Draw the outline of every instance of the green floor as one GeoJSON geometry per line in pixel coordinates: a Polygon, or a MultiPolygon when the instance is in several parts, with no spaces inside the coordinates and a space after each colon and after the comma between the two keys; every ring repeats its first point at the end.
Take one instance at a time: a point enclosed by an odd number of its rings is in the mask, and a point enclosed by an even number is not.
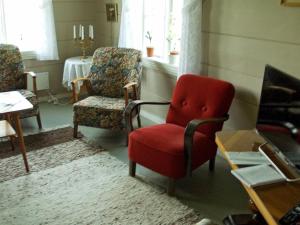
{"type": "MultiPolygon", "coordinates": [[[[218,156],[216,162],[216,167],[214,172],[209,172],[207,163],[195,171],[192,178],[184,179],[177,182],[176,197],[185,204],[200,212],[204,216],[212,219],[221,224],[222,219],[227,215],[248,212],[248,198],[241,184],[231,175],[229,166],[224,159],[218,156]]],[[[114,132],[106,130],[83,127],[79,127],[79,131],[91,140],[95,141],[124,163],[127,163],[127,148],[125,145],[125,135],[121,132],[114,132]]],[[[42,122],[44,128],[51,128],[67,124],[72,124],[72,105],[55,105],[47,103],[40,104],[42,122]]],[[[138,165],[137,173],[147,177],[153,182],[162,186],[166,185],[167,179],[138,165]]],[[[38,130],[36,120],[33,118],[23,120],[23,126],[24,132],[38,130]]],[[[143,125],[147,125],[151,124],[150,122],[142,119],[143,125]]]]}

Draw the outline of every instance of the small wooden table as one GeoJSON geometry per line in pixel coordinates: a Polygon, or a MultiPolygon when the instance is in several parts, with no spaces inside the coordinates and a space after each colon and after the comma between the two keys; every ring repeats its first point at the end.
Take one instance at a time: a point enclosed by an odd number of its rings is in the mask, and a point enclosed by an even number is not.
{"type": "Polygon", "coordinates": [[[22,154],[25,166],[26,171],[29,172],[29,167],[26,154],[26,150],[24,142],[23,133],[20,120],[20,112],[28,109],[32,109],[33,105],[24,97],[18,92],[16,91],[12,91],[8,92],[4,92],[0,93],[0,114],[4,114],[5,118],[9,122],[13,121],[15,125],[17,134],[19,140],[19,144],[20,150],[22,154]]]}
{"type": "MultiPolygon", "coordinates": [[[[284,183],[280,183],[267,185],[251,188],[244,186],[245,189],[253,202],[261,214],[270,225],[278,225],[279,219],[283,216],[295,205],[300,202],[300,182],[294,183],[290,183],[286,182],[284,183]]],[[[229,163],[232,169],[237,169],[238,165],[232,163],[226,156],[226,152],[235,151],[251,151],[255,148],[260,144],[265,143],[265,140],[254,131],[252,130],[240,130],[238,131],[225,131],[217,132],[216,137],[216,142],[220,150],[229,163]]]]}

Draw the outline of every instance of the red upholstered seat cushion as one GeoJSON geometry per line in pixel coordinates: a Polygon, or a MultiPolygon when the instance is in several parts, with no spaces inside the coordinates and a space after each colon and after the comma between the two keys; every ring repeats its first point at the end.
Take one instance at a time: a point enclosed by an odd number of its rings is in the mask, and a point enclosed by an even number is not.
{"type": "MultiPolygon", "coordinates": [[[[184,127],[167,123],[138,129],[130,133],[128,151],[129,159],[155,171],[163,175],[174,178],[180,178],[186,176],[186,167],[183,147],[184,145],[184,127]]],[[[197,131],[194,136],[193,158],[192,167],[195,168],[212,158],[216,153],[216,145],[214,140],[210,139],[205,135],[197,131]]]]}

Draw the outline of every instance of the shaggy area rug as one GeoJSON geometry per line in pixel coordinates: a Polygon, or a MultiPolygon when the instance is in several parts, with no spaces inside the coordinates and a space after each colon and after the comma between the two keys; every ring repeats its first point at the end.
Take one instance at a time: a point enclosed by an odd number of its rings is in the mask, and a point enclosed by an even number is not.
{"type": "MultiPolygon", "coordinates": [[[[78,139],[73,139],[73,129],[69,126],[60,128],[45,130],[37,134],[28,134],[24,137],[26,148],[28,161],[31,173],[58,166],[72,161],[81,158],[96,154],[103,150],[101,147],[95,147],[86,144],[88,141],[80,134],[78,139]]],[[[16,148],[13,152],[9,141],[2,141],[0,144],[0,182],[12,179],[20,176],[27,175],[24,168],[24,163],[19,150],[17,142],[16,144],[16,148]]]]}
{"type": "Polygon", "coordinates": [[[28,152],[28,157],[31,167],[31,173],[25,176],[16,175],[17,164],[19,164],[19,170],[24,171],[22,159],[19,155],[0,159],[0,170],[5,169],[7,173],[11,173],[14,175],[6,175],[1,170],[0,195],[0,224],[18,224],[27,225],[57,224],[61,225],[70,224],[147,224],[195,224],[200,218],[193,210],[184,205],[179,201],[166,195],[165,191],[151,184],[140,178],[133,178],[128,176],[128,166],[100,148],[93,147],[83,140],[74,140],[68,141],[28,152]],[[13,165],[15,169],[11,170],[5,168],[13,165]]]}

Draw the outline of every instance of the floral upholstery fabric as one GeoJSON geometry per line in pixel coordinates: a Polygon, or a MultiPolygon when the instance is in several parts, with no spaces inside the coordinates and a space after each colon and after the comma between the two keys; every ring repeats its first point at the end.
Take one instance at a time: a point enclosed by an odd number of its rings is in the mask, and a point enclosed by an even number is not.
{"type": "Polygon", "coordinates": [[[19,48],[13,45],[1,44],[0,45],[0,92],[9,91],[19,89],[25,89],[25,85],[26,83],[24,73],[24,69],[19,48]]]}
{"type": "Polygon", "coordinates": [[[123,112],[125,108],[124,91],[123,87],[130,82],[137,82],[137,99],[140,99],[140,84],[142,68],[141,61],[141,52],[137,50],[133,49],[106,47],[97,49],[94,53],[90,72],[88,76],[90,83],[89,97],[74,104],[73,110],[74,112],[74,125],[80,125],[112,129],[120,129],[124,128],[123,119],[123,112]]]}
{"type": "Polygon", "coordinates": [[[0,44],[0,92],[11,91],[18,91],[28,100],[33,104],[33,109],[27,110],[20,113],[20,117],[23,118],[34,116],[36,116],[39,112],[38,104],[38,100],[36,95],[30,91],[26,90],[26,77],[24,74],[24,68],[20,52],[17,46],[5,44],[0,44]]]}
{"type": "Polygon", "coordinates": [[[93,127],[99,127],[113,129],[119,129],[123,127],[123,113],[125,106],[125,100],[120,98],[112,98],[100,96],[90,96],[74,104],[74,121],[81,125],[93,127]]]}
{"type": "Polygon", "coordinates": [[[21,112],[20,117],[23,118],[29,117],[37,115],[39,111],[38,102],[37,96],[32,92],[28,90],[22,89],[20,90],[16,90],[19,92],[33,105],[33,109],[27,110],[21,112]]]}
{"type": "Polygon", "coordinates": [[[93,56],[92,66],[88,77],[90,81],[93,95],[98,95],[115,98],[120,98],[124,96],[123,88],[127,83],[132,82],[137,82],[140,88],[141,64],[141,52],[135,49],[117,48],[108,47],[106,48],[100,48],[96,50],[93,56]]]}

